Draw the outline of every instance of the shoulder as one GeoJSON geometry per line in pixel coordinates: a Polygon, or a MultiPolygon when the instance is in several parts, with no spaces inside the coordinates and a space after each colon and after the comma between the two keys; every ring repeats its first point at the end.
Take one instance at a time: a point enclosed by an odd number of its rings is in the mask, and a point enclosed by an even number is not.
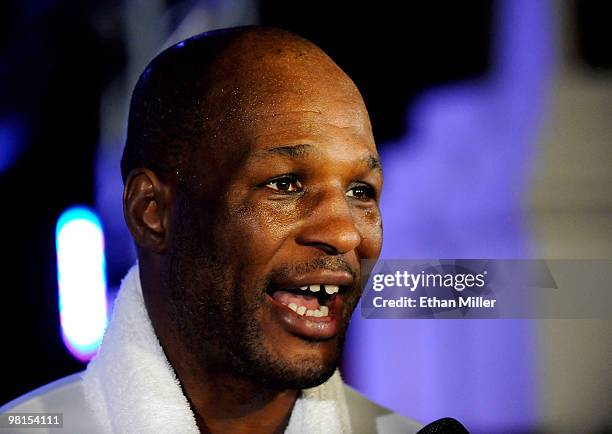
{"type": "MultiPolygon", "coordinates": [[[[63,417],[63,427],[66,432],[80,432],[95,433],[100,432],[95,425],[95,418],[85,399],[82,376],[81,372],[63,378],[36,389],[0,407],[0,413],[61,413],[63,417]]],[[[39,433],[45,432],[39,429],[35,431],[39,433]]]]}
{"type": "Polygon", "coordinates": [[[394,412],[371,401],[349,385],[344,384],[345,395],[352,427],[354,434],[368,433],[389,434],[407,434],[416,433],[424,426],[417,422],[406,418],[394,412]]]}

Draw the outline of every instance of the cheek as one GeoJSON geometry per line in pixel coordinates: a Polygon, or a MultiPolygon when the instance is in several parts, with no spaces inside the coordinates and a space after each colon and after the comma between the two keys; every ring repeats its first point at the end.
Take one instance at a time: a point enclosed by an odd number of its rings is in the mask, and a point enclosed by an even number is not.
{"type": "Polygon", "coordinates": [[[364,211],[360,218],[358,225],[362,238],[362,242],[360,248],[363,259],[377,258],[379,256],[382,246],[382,219],[379,211],[372,209],[364,211]]]}
{"type": "Polygon", "coordinates": [[[265,265],[290,235],[294,227],[301,218],[300,212],[295,202],[285,201],[264,201],[247,198],[235,206],[230,208],[227,216],[228,220],[232,222],[227,232],[233,237],[237,255],[244,255],[250,264],[261,263],[265,265]]]}

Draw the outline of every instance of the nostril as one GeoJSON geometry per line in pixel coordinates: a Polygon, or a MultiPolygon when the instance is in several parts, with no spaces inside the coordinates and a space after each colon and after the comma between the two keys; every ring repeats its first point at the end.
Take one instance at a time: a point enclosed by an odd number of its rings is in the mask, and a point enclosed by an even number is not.
{"type": "Polygon", "coordinates": [[[343,254],[337,248],[329,244],[318,242],[315,242],[311,243],[305,244],[311,246],[323,251],[325,253],[329,255],[338,255],[343,254]]]}

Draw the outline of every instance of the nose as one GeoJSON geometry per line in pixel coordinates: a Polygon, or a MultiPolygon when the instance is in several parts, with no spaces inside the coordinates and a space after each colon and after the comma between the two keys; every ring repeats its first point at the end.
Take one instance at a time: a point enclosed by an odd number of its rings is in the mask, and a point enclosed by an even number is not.
{"type": "Polygon", "coordinates": [[[314,247],[330,255],[340,255],[356,249],[362,243],[362,237],[356,225],[346,196],[342,191],[324,194],[312,211],[296,236],[297,244],[314,247]]]}

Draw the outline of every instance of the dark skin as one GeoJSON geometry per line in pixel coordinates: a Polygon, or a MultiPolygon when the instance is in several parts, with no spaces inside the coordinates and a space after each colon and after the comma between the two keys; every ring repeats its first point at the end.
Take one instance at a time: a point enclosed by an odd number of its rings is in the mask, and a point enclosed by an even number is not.
{"type": "Polygon", "coordinates": [[[378,203],[382,186],[382,175],[367,111],[356,86],[322,51],[305,41],[282,37],[258,39],[257,35],[243,38],[233,45],[214,66],[218,84],[210,97],[220,109],[205,121],[219,132],[212,141],[196,150],[188,167],[180,167],[172,176],[161,176],[146,168],[133,169],[125,183],[124,208],[127,224],[137,244],[144,298],[154,329],[192,407],[201,432],[218,433],[284,432],[300,389],[324,382],[337,366],[348,321],[360,294],[360,260],[378,258],[383,238],[378,203]],[[337,326],[320,333],[317,325],[304,320],[275,302],[265,290],[272,285],[280,286],[341,280],[347,289],[334,320],[337,326]]]}

